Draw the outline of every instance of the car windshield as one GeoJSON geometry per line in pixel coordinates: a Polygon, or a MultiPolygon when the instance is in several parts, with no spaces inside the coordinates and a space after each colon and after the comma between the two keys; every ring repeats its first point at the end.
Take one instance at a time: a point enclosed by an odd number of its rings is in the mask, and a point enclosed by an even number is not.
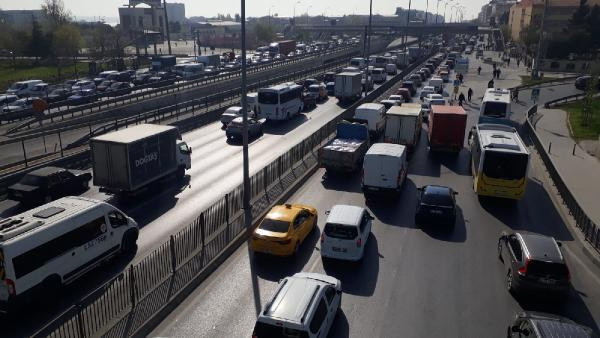
{"type": "Polygon", "coordinates": [[[325,234],[330,237],[341,239],[348,239],[348,240],[356,238],[358,234],[357,227],[355,226],[350,226],[346,225],[338,224],[327,223],[324,230],[325,234]]]}
{"type": "Polygon", "coordinates": [[[55,95],[59,96],[64,94],[66,91],[62,89],[57,89],[53,91],[52,92],[50,95],[55,95]]]}
{"type": "Polygon", "coordinates": [[[507,105],[506,103],[496,102],[485,102],[484,107],[484,109],[482,113],[484,116],[499,117],[506,117],[507,111],[507,105]]]}
{"type": "Polygon", "coordinates": [[[422,203],[424,204],[438,206],[444,206],[449,207],[453,205],[453,202],[451,196],[447,193],[432,193],[425,190],[425,191],[422,197],[422,203]]]}
{"type": "Polygon", "coordinates": [[[262,338],[307,338],[309,337],[307,332],[298,330],[297,329],[287,328],[275,325],[259,322],[257,322],[254,328],[253,337],[262,338]]]}
{"type": "Polygon", "coordinates": [[[33,186],[40,186],[43,184],[43,180],[44,180],[42,177],[29,174],[28,174],[24,176],[23,177],[20,181],[21,184],[33,186]]]}
{"type": "Polygon", "coordinates": [[[319,87],[311,87],[313,86],[309,87],[309,92],[317,92],[319,91],[319,87]]]}
{"type": "Polygon", "coordinates": [[[517,180],[525,177],[528,163],[528,154],[520,154],[508,153],[493,151],[487,151],[484,157],[483,172],[485,176],[496,179],[517,180]]]}
{"type": "Polygon", "coordinates": [[[21,83],[13,83],[15,84],[11,85],[10,89],[15,90],[20,90],[25,88],[26,86],[25,84],[21,83]]]}
{"type": "Polygon", "coordinates": [[[288,231],[290,223],[285,221],[278,220],[274,220],[269,218],[265,218],[261,224],[259,225],[259,229],[274,232],[285,233],[288,231]]]}
{"type": "Polygon", "coordinates": [[[258,97],[258,99],[259,103],[264,104],[278,104],[278,94],[275,92],[259,92],[258,97]]]}

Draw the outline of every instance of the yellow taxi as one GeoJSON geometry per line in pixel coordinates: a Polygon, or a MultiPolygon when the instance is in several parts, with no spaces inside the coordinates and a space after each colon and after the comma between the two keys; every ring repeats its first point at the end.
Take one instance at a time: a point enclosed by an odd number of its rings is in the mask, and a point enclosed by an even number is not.
{"type": "Polygon", "coordinates": [[[313,229],[316,226],[318,217],[316,208],[300,204],[287,204],[274,206],[254,231],[251,240],[251,249],[256,252],[282,256],[289,256],[295,254],[303,241],[313,229]]]}

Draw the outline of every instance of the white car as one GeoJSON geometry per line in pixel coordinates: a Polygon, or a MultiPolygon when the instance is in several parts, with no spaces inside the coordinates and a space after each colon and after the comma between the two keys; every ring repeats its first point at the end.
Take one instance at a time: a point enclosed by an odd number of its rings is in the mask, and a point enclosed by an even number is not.
{"type": "Polygon", "coordinates": [[[330,258],[343,260],[356,261],[361,260],[364,255],[364,248],[366,247],[371,231],[373,217],[368,212],[365,208],[348,205],[335,205],[330,211],[321,238],[321,249],[320,251],[322,259],[330,258]]]}
{"type": "Polygon", "coordinates": [[[442,95],[438,94],[430,94],[426,96],[424,100],[424,103],[428,105],[429,110],[431,110],[431,106],[434,105],[444,105],[447,103],[446,102],[442,95]]]}
{"type": "Polygon", "coordinates": [[[316,273],[301,272],[280,280],[278,287],[270,301],[266,303],[265,307],[259,314],[251,337],[261,338],[280,337],[303,337],[308,338],[327,337],[340,307],[342,294],[341,282],[333,277],[316,273]]]}
{"type": "MultiPolygon", "coordinates": [[[[228,124],[236,118],[238,117],[242,117],[242,108],[238,106],[233,106],[228,108],[227,108],[223,114],[221,116],[221,120],[220,120],[223,125],[223,128],[227,127],[228,124]]],[[[248,111],[248,118],[252,118],[255,116],[254,115],[253,111],[249,110],[248,111]]]]}
{"type": "Polygon", "coordinates": [[[435,87],[431,86],[425,86],[422,90],[420,94],[420,99],[422,100],[430,94],[436,94],[436,92],[435,87]]]}

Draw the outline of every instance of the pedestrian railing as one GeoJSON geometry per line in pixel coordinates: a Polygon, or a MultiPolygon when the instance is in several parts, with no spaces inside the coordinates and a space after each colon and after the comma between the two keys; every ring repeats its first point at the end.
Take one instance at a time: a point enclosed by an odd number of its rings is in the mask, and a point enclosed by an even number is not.
{"type": "MultiPolygon", "coordinates": [[[[109,337],[122,337],[147,334],[153,323],[168,313],[170,303],[181,299],[190,293],[201,281],[248,237],[253,229],[245,228],[243,204],[243,183],[205,209],[190,225],[179,231],[137,263],[132,265],[65,311],[32,336],[35,337],[57,337],[78,338],[102,336],[109,337]]],[[[317,167],[317,150],[334,137],[337,123],[346,118],[352,117],[356,108],[362,103],[369,102],[382,95],[428,57],[413,64],[392,79],[353,104],[314,133],[290,149],[268,165],[250,176],[251,224],[255,225],[267,211],[317,167]]]]}
{"type": "Polygon", "coordinates": [[[528,118],[524,125],[524,130],[531,140],[535,148],[539,154],[549,175],[561,198],[569,213],[573,218],[577,227],[581,230],[587,240],[595,249],[600,250],[600,230],[598,226],[586,213],[579,202],[565,182],[560,172],[552,160],[550,155],[547,151],[530,120],[534,117],[537,110],[537,105],[535,105],[528,110],[528,118]]]}

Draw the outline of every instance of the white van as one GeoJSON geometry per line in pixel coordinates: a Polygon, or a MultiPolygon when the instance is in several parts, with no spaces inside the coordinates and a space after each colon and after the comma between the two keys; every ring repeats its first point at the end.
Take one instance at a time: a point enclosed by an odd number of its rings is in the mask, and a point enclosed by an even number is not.
{"type": "Polygon", "coordinates": [[[21,81],[13,83],[6,91],[6,94],[10,94],[19,96],[20,97],[28,96],[34,87],[38,84],[43,83],[43,81],[41,80],[29,80],[25,81],[21,81]]]}
{"type": "Polygon", "coordinates": [[[368,122],[369,131],[372,136],[376,136],[380,134],[383,130],[385,126],[385,112],[386,110],[384,105],[377,103],[366,103],[361,105],[355,109],[354,119],[364,120],[368,122]]]}
{"type": "Polygon", "coordinates": [[[397,75],[397,68],[396,64],[392,63],[385,65],[385,70],[387,74],[391,76],[396,75],[397,75]]]}
{"type": "Polygon", "coordinates": [[[358,206],[344,205],[335,205],[329,212],[328,216],[321,238],[321,247],[320,251],[322,259],[332,258],[337,259],[355,261],[361,260],[364,255],[364,251],[371,232],[372,222],[373,218],[366,209],[358,206]]]}
{"type": "Polygon", "coordinates": [[[266,303],[265,307],[259,314],[251,337],[261,338],[282,337],[299,337],[306,338],[327,337],[333,322],[340,307],[342,294],[341,283],[338,279],[323,274],[302,272],[281,280],[271,300],[266,303]]]}
{"type": "Polygon", "coordinates": [[[139,230],[135,221],[110,204],[92,199],[71,196],[62,198],[12,217],[0,220],[0,304],[9,308],[19,300],[33,298],[28,296],[37,291],[46,293],[72,282],[90,270],[120,252],[129,253],[135,251],[139,230]]]}
{"type": "Polygon", "coordinates": [[[366,64],[366,62],[364,58],[360,58],[356,57],[358,58],[352,58],[350,61],[350,66],[355,67],[361,69],[365,68],[366,64]]]}
{"type": "Polygon", "coordinates": [[[200,76],[204,74],[204,64],[202,63],[188,63],[183,65],[183,70],[181,76],[185,79],[195,78],[200,76]]]}
{"type": "Polygon", "coordinates": [[[383,68],[374,68],[371,73],[372,76],[375,83],[380,83],[385,82],[387,78],[387,74],[385,69],[383,68]]]}
{"type": "Polygon", "coordinates": [[[362,191],[367,196],[376,193],[399,193],[407,174],[407,154],[405,145],[386,143],[375,143],[370,147],[365,156],[363,164],[362,191]]]}
{"type": "Polygon", "coordinates": [[[429,80],[429,86],[431,86],[435,88],[435,90],[438,94],[442,94],[443,90],[443,86],[444,82],[442,78],[436,77],[434,77],[429,80]]]}

